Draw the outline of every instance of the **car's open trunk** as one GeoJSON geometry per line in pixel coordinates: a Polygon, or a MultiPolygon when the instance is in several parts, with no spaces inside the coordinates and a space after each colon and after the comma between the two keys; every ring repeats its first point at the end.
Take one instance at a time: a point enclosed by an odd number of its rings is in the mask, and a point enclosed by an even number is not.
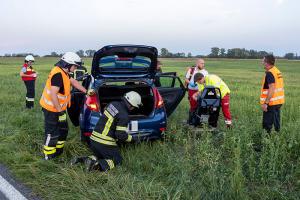
{"type": "Polygon", "coordinates": [[[152,89],[150,86],[144,83],[140,82],[121,82],[123,83],[117,82],[118,83],[112,82],[108,82],[105,84],[101,85],[98,91],[99,97],[100,102],[102,111],[106,105],[112,101],[121,101],[121,99],[124,95],[126,93],[130,91],[135,91],[139,93],[141,95],[142,99],[143,106],[137,109],[137,108],[133,110],[130,114],[130,118],[133,119],[137,119],[146,117],[150,115],[154,109],[154,105],[155,101],[152,89]]]}

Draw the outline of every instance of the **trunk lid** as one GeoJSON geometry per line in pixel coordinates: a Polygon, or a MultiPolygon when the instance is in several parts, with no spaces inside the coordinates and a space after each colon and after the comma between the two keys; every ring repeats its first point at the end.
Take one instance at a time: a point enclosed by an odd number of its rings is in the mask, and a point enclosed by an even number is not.
{"type": "Polygon", "coordinates": [[[111,46],[106,46],[99,50],[94,54],[92,65],[92,75],[97,78],[104,79],[112,79],[137,78],[152,78],[155,76],[157,63],[157,50],[155,47],[139,45],[109,45],[111,46]]]}

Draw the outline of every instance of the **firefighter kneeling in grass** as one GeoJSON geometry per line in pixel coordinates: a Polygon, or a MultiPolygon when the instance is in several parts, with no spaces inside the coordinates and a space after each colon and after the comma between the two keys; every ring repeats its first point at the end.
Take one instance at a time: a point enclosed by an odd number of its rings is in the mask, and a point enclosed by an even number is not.
{"type": "Polygon", "coordinates": [[[69,73],[74,71],[77,67],[81,65],[82,61],[80,57],[76,53],[68,52],[64,54],[59,62],[55,64],[55,67],[51,71],[46,82],[46,85],[42,94],[40,101],[41,106],[44,113],[45,135],[43,150],[44,155],[46,160],[48,160],[58,156],[63,153],[64,144],[68,134],[68,125],[66,115],[66,110],[70,102],[71,94],[70,95],[71,85],[79,90],[84,93],[88,92],[78,81],[70,77],[69,73]]]}
{"type": "Polygon", "coordinates": [[[104,110],[102,115],[97,123],[93,132],[90,138],[90,147],[94,154],[93,156],[75,158],[71,161],[71,165],[75,165],[77,163],[85,163],[86,169],[87,171],[94,170],[106,171],[112,169],[117,165],[121,165],[122,159],[119,148],[117,142],[138,142],[137,138],[133,137],[127,133],[127,128],[129,121],[129,112],[143,104],[141,101],[141,96],[137,92],[131,91],[126,93],[120,102],[116,101],[109,103],[104,110]]]}
{"type": "MultiPolygon", "coordinates": [[[[232,120],[230,110],[230,91],[228,87],[224,81],[219,77],[216,75],[210,74],[205,76],[201,73],[197,73],[194,77],[194,81],[200,86],[198,88],[199,92],[195,93],[193,96],[194,99],[197,100],[199,94],[203,91],[205,86],[212,86],[216,88],[219,88],[221,92],[221,105],[227,128],[230,128],[232,124],[232,120]]],[[[214,120],[217,121],[217,120],[218,119],[214,120]]]]}

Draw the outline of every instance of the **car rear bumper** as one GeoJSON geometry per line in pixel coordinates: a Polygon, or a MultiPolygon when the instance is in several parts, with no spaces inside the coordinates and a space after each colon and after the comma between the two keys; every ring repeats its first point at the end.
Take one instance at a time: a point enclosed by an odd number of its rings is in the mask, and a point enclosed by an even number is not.
{"type": "MultiPolygon", "coordinates": [[[[129,125],[129,129],[128,133],[132,135],[137,135],[143,140],[148,140],[160,139],[162,136],[162,132],[165,131],[167,124],[167,119],[164,107],[159,109],[156,109],[149,117],[141,119],[135,120],[130,121],[129,125]],[[138,125],[137,126],[137,130],[133,130],[131,125],[133,122],[138,125]]],[[[90,132],[91,134],[93,130],[100,117],[100,113],[96,112],[87,111],[85,112],[80,117],[80,122],[81,132],[86,134],[87,137],[90,132]]]]}

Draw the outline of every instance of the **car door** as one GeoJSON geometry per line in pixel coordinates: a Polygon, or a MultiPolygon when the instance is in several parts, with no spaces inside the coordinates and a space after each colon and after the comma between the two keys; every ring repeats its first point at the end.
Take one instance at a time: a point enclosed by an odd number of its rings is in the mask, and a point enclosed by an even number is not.
{"type": "Polygon", "coordinates": [[[174,111],[185,95],[186,90],[182,82],[178,76],[177,77],[176,72],[168,72],[166,73],[161,73],[156,75],[156,82],[158,81],[159,82],[159,86],[157,86],[157,88],[161,95],[164,101],[165,108],[166,110],[167,116],[170,116],[172,113],[174,111]]]}
{"type": "MultiPolygon", "coordinates": [[[[79,126],[79,118],[81,110],[82,110],[85,98],[85,94],[75,88],[72,88],[71,93],[70,107],[68,107],[67,111],[70,119],[73,125],[75,126],[79,126]]],[[[74,73],[74,78],[80,82],[81,82],[84,87],[87,88],[91,79],[91,77],[89,76],[83,77],[82,74],[83,73],[82,70],[75,70],[74,73]]]]}

